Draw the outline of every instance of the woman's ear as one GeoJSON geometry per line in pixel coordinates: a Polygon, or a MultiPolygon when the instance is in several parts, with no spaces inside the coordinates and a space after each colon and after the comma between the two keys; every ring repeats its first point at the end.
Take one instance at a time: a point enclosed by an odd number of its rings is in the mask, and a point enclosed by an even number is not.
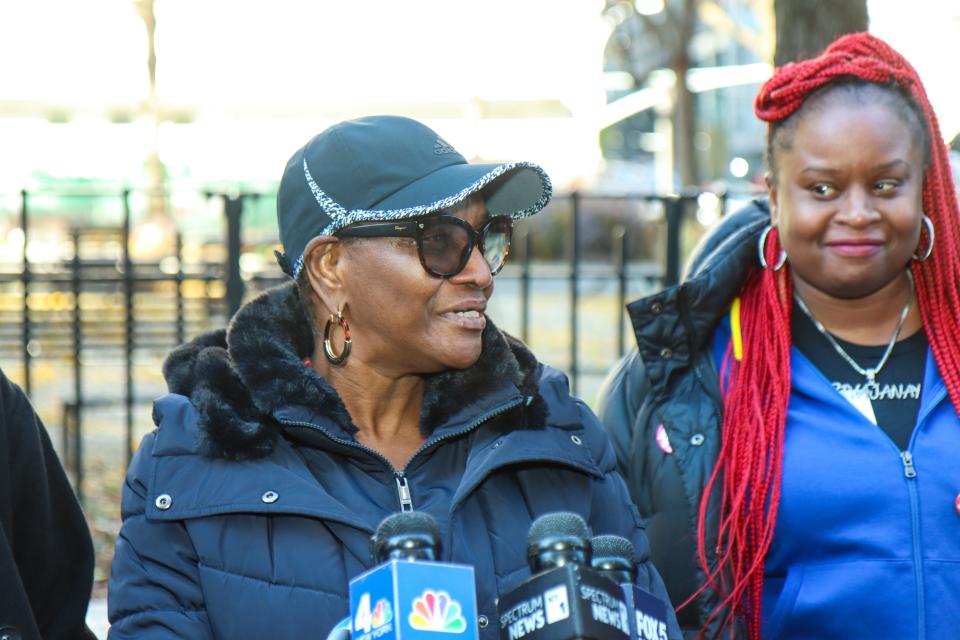
{"type": "Polygon", "coordinates": [[[304,271],[312,288],[322,303],[329,309],[337,309],[336,301],[340,299],[343,282],[341,270],[341,254],[344,247],[338,238],[331,236],[318,236],[311,240],[304,250],[304,271]]]}
{"type": "Polygon", "coordinates": [[[764,179],[768,194],[770,211],[771,225],[776,226],[779,218],[778,193],[775,178],[769,171],[764,174],[764,179]]]}

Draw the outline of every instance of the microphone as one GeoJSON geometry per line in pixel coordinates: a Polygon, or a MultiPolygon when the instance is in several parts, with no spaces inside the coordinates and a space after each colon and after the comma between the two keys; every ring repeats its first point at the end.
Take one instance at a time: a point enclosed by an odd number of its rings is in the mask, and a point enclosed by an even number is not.
{"type": "Polygon", "coordinates": [[[462,640],[477,640],[478,634],[475,582],[473,567],[442,562],[439,527],[434,519],[424,512],[409,511],[390,515],[381,522],[371,540],[371,556],[377,567],[354,578],[349,584],[351,639],[357,640],[435,640],[438,633],[454,634],[462,640]]]}
{"type": "Polygon", "coordinates": [[[419,560],[438,561],[441,553],[441,548],[439,528],[433,517],[424,512],[409,511],[392,514],[382,521],[371,539],[371,555],[377,564],[393,560],[415,561],[419,560]]]}
{"type": "Polygon", "coordinates": [[[532,576],[499,598],[497,604],[500,640],[629,640],[631,636],[628,609],[623,592],[615,582],[591,569],[592,549],[589,529],[581,517],[574,513],[561,512],[542,515],[532,523],[528,534],[527,557],[532,576]]]}
{"type": "Polygon", "coordinates": [[[614,535],[600,535],[592,539],[593,556],[591,563],[592,568],[621,586],[630,615],[632,640],[668,640],[666,603],[635,585],[637,574],[633,545],[627,538],[614,535]]]}
{"type": "Polygon", "coordinates": [[[567,512],[556,512],[539,517],[531,525],[528,531],[527,558],[532,573],[540,573],[547,570],[572,564],[582,567],[589,566],[591,555],[591,546],[589,530],[584,520],[578,514],[567,512]]]}

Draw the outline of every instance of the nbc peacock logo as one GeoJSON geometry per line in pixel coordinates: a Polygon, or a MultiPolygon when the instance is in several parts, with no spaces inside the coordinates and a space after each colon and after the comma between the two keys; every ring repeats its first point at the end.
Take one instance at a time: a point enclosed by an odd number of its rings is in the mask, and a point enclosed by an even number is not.
{"type": "Polygon", "coordinates": [[[387,599],[383,598],[376,603],[373,612],[373,619],[372,623],[374,630],[381,627],[392,621],[393,617],[392,607],[387,599]]]}
{"type": "Polygon", "coordinates": [[[413,601],[413,610],[410,614],[408,620],[411,627],[417,630],[456,634],[463,633],[466,629],[466,622],[461,612],[461,605],[445,591],[434,591],[429,589],[424,591],[422,595],[413,601]]]}

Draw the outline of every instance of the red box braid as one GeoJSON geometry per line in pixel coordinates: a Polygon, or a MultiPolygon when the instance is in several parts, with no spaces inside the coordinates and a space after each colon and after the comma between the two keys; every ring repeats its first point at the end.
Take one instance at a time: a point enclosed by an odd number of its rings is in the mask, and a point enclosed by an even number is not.
{"type": "MultiPolygon", "coordinates": [[[[740,292],[743,334],[743,360],[732,365],[725,393],[721,451],[701,500],[698,531],[698,557],[708,579],[698,593],[708,586],[718,589],[723,600],[704,625],[704,630],[721,615],[733,636],[737,617],[744,622],[750,639],[760,638],[764,559],[772,541],[779,502],[784,431],[790,388],[790,322],[792,309],[791,280],[788,267],[780,271],[760,270],[746,280],[740,292]],[[716,567],[708,566],[704,525],[711,493],[722,475],[722,484],[716,567]]],[[[946,148],[937,120],[916,70],[897,52],[881,40],[864,32],[840,37],[817,58],[784,65],[762,87],[755,101],[756,116],[774,126],[795,113],[812,91],[853,78],[881,85],[897,85],[916,103],[926,120],[930,143],[922,194],[924,212],[933,220],[936,243],[929,260],[912,265],[924,327],[935,360],[954,407],[960,407],[960,291],[960,216],[946,148]]],[[[767,241],[767,262],[775,265],[780,249],[775,230],[767,241]]]]}

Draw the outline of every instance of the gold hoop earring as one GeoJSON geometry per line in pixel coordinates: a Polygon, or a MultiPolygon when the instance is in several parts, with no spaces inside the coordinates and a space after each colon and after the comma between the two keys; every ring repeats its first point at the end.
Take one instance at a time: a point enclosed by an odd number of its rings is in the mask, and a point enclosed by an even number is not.
{"type": "Polygon", "coordinates": [[[912,256],[913,261],[919,263],[925,262],[929,258],[932,253],[935,241],[935,232],[933,222],[926,214],[922,214],[922,222],[926,228],[929,239],[929,243],[927,248],[923,255],[919,257],[915,252],[912,256]]]}
{"type": "Polygon", "coordinates": [[[758,241],[758,255],[760,264],[763,269],[770,269],[775,272],[780,270],[785,264],[787,257],[786,251],[782,249],[776,264],[771,267],[768,263],[765,256],[765,246],[767,238],[773,227],[772,225],[767,225],[760,234],[758,241]]]}
{"type": "Polygon", "coordinates": [[[330,315],[325,325],[323,343],[324,353],[328,361],[334,365],[341,365],[350,355],[352,344],[349,327],[344,317],[339,308],[338,310],[330,315]],[[331,330],[334,324],[338,325],[343,331],[345,337],[343,347],[339,355],[335,352],[330,338],[331,330]]]}

